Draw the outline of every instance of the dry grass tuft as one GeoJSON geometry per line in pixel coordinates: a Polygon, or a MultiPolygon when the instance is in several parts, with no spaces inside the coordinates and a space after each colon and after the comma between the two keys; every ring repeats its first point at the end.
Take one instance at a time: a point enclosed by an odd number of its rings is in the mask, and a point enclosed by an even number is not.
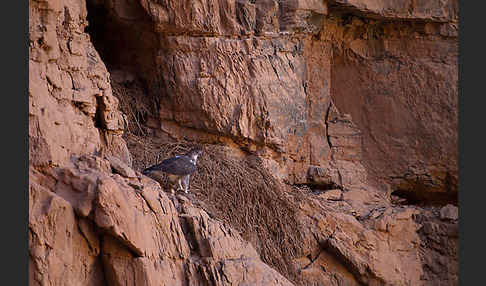
{"type": "Polygon", "coordinates": [[[127,125],[126,133],[142,136],[147,136],[147,128],[145,125],[148,116],[156,117],[158,113],[156,107],[158,104],[155,99],[148,96],[145,92],[142,83],[138,81],[120,83],[112,80],[112,87],[113,93],[119,100],[119,106],[122,111],[127,117],[128,124],[127,125]]]}
{"type": "MultiPolygon", "coordinates": [[[[262,260],[290,279],[296,281],[297,276],[292,266],[291,260],[303,253],[300,249],[301,235],[295,219],[295,212],[297,208],[295,198],[289,198],[285,188],[289,187],[282,184],[271,175],[263,166],[259,158],[251,156],[246,159],[237,158],[231,155],[229,148],[215,145],[205,145],[203,154],[198,161],[198,172],[191,177],[190,192],[201,202],[200,206],[217,219],[226,222],[239,231],[244,239],[251,242],[261,256],[262,260]]],[[[141,170],[174,155],[183,154],[190,150],[194,145],[186,142],[171,142],[157,143],[148,138],[142,138],[128,134],[127,139],[133,158],[134,169],[141,170]]],[[[167,186],[167,178],[163,185],[167,186]]]]}

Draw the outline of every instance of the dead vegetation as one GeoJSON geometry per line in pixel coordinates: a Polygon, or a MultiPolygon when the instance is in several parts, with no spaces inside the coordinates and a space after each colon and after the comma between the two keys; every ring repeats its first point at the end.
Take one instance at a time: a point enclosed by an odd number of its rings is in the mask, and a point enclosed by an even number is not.
{"type": "Polygon", "coordinates": [[[146,94],[144,86],[140,81],[135,79],[131,80],[121,79],[112,74],[112,80],[111,82],[113,93],[119,100],[119,107],[127,117],[128,123],[125,132],[127,134],[131,134],[139,136],[147,136],[147,128],[144,124],[149,116],[156,117],[158,113],[157,107],[158,103],[156,99],[151,97],[146,94]]]}
{"type": "MultiPolygon", "coordinates": [[[[216,219],[226,222],[239,231],[244,239],[251,242],[261,256],[262,260],[272,266],[291,280],[296,281],[297,276],[292,266],[291,260],[301,254],[300,245],[301,238],[298,226],[295,219],[295,211],[298,205],[294,198],[288,198],[289,194],[285,190],[286,186],[277,181],[262,165],[258,157],[250,157],[246,159],[237,158],[230,155],[230,149],[223,146],[211,145],[206,145],[202,156],[198,161],[198,172],[191,178],[190,191],[200,203],[202,207],[216,219]]],[[[189,151],[194,144],[186,142],[155,142],[149,138],[143,138],[131,134],[126,137],[133,157],[134,168],[139,171],[166,158],[189,151]]],[[[168,186],[166,180],[162,185],[168,186]]]]}
{"type": "MultiPolygon", "coordinates": [[[[270,265],[289,279],[298,283],[298,276],[292,265],[291,260],[302,255],[301,244],[302,238],[295,217],[300,192],[291,192],[290,187],[279,182],[264,168],[259,158],[255,156],[240,158],[231,155],[231,149],[223,146],[213,145],[205,145],[203,154],[198,161],[198,170],[195,175],[191,177],[190,188],[190,197],[196,198],[192,202],[200,206],[216,219],[227,223],[240,232],[243,238],[252,243],[264,262],[270,265]]],[[[171,156],[185,153],[196,144],[188,142],[172,142],[151,137],[144,123],[147,115],[153,116],[155,112],[151,100],[143,98],[143,92],[139,89],[129,90],[126,85],[114,84],[114,94],[120,99],[120,108],[128,116],[129,124],[124,136],[132,156],[134,169],[140,171],[171,156]]],[[[162,187],[168,191],[168,182],[166,177],[161,183],[162,187]]]]}

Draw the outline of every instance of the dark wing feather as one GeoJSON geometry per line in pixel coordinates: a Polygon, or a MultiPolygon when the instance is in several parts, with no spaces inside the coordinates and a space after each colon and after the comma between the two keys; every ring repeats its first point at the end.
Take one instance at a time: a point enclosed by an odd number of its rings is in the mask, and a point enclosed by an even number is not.
{"type": "Polygon", "coordinates": [[[150,167],[144,170],[142,174],[147,174],[154,171],[161,171],[167,173],[181,176],[191,174],[196,171],[196,165],[192,164],[189,158],[185,156],[178,156],[180,157],[175,157],[167,159],[156,165],[150,167]]]}

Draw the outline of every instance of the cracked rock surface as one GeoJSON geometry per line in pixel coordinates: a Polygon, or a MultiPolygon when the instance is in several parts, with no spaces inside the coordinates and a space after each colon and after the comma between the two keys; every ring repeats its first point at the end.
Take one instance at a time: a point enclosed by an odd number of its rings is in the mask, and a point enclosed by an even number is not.
{"type": "Polygon", "coordinates": [[[30,285],[222,285],[293,285],[287,279],[261,261],[255,249],[229,226],[210,218],[207,213],[183,197],[170,199],[156,182],[138,173],[136,178],[128,178],[100,169],[86,168],[85,161],[104,160],[96,157],[83,156],[71,167],[51,169],[47,175],[31,170],[29,194],[30,210],[29,223],[30,285]],[[172,200],[177,200],[177,210],[172,200]],[[129,185],[139,185],[135,189],[129,185]],[[85,187],[81,191],[79,185],[85,187]]]}
{"type": "MultiPolygon", "coordinates": [[[[92,0],[29,0],[29,285],[446,285],[458,284],[457,131],[457,64],[458,44],[457,0],[432,1],[316,0],[182,0],[178,1],[92,0]],[[259,248],[244,240],[234,227],[206,211],[194,195],[168,195],[159,183],[139,173],[123,135],[130,123],[120,108],[123,92],[128,92],[135,82],[156,113],[142,116],[148,137],[157,141],[165,138],[223,145],[239,156],[256,156],[274,177],[287,186],[278,192],[284,200],[291,200],[296,205],[294,227],[299,229],[299,249],[289,261],[293,276],[278,272],[262,259],[259,248]],[[289,187],[306,186],[307,191],[298,195],[289,187]]],[[[129,110],[144,113],[143,108],[134,103],[129,110]]]]}

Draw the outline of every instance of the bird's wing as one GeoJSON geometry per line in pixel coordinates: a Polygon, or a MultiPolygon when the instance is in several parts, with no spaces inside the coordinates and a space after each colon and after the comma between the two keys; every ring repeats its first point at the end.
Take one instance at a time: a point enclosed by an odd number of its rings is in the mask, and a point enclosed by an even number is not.
{"type": "Polygon", "coordinates": [[[169,158],[156,165],[152,166],[148,168],[143,171],[145,173],[149,173],[153,171],[160,171],[171,174],[180,175],[186,175],[194,173],[196,170],[196,166],[191,163],[190,159],[184,156],[179,156],[177,157],[169,158]]]}

